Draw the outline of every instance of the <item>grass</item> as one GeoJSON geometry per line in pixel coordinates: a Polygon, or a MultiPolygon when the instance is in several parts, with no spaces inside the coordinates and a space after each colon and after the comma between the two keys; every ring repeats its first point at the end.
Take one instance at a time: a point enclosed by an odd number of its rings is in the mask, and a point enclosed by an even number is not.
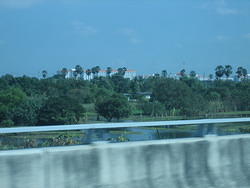
{"type": "Polygon", "coordinates": [[[29,133],[7,134],[1,135],[0,133],[0,136],[4,136],[4,135],[9,137],[10,138],[19,138],[36,139],[43,139],[41,138],[48,139],[53,138],[60,135],[65,135],[75,137],[79,136],[83,136],[85,134],[81,131],[59,131],[55,132],[39,132],[29,133]]]}
{"type": "Polygon", "coordinates": [[[250,123],[229,123],[225,124],[218,124],[215,126],[221,130],[229,132],[241,132],[240,129],[249,129],[250,127],[250,123]]]}
{"type": "Polygon", "coordinates": [[[250,111],[236,111],[232,112],[220,112],[216,114],[220,115],[250,115],[250,111]]]}

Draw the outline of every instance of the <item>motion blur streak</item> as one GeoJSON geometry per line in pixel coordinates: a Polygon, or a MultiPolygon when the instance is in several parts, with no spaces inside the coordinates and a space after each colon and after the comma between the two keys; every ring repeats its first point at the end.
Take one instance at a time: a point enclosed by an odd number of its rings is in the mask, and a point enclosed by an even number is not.
{"type": "Polygon", "coordinates": [[[166,140],[155,141],[133,142],[109,144],[96,144],[81,146],[49,148],[8,151],[0,151],[0,187],[3,188],[108,188],[250,188],[250,135],[240,135],[238,136],[225,136],[223,137],[211,136],[203,138],[166,140]]]}

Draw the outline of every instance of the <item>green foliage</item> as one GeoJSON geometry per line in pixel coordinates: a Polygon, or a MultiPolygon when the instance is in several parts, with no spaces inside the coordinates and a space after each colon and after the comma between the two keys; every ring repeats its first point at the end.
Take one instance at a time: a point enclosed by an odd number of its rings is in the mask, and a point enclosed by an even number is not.
{"type": "Polygon", "coordinates": [[[13,121],[8,119],[9,120],[4,120],[0,122],[1,127],[10,127],[14,126],[14,122],[13,121]]]}
{"type": "Polygon", "coordinates": [[[80,142],[76,140],[74,140],[73,136],[67,134],[63,134],[49,139],[44,143],[43,144],[44,147],[53,146],[60,146],[75,145],[79,144],[80,142]]]}
{"type": "Polygon", "coordinates": [[[166,112],[164,104],[157,101],[149,102],[151,101],[144,101],[140,102],[138,106],[140,107],[138,108],[142,110],[142,114],[144,115],[157,116],[161,116],[165,114],[166,112]]]}
{"type": "Polygon", "coordinates": [[[75,68],[76,77],[78,75],[80,75],[81,80],[82,79],[84,74],[84,70],[83,69],[80,65],[76,65],[75,68]]]}
{"type": "Polygon", "coordinates": [[[226,65],[225,67],[224,74],[225,74],[227,78],[232,74],[232,66],[230,65],[226,65]]]}
{"type": "Polygon", "coordinates": [[[26,98],[23,102],[12,111],[12,119],[15,123],[15,125],[20,125],[24,126],[31,125],[33,126],[37,124],[38,118],[38,114],[46,99],[46,97],[36,95],[38,96],[34,96],[26,98]]]}
{"type": "Polygon", "coordinates": [[[11,120],[11,118],[13,114],[12,112],[26,99],[26,95],[25,94],[21,89],[17,88],[11,88],[4,90],[0,91],[0,122],[4,121],[5,120],[11,120]]]}
{"type": "Polygon", "coordinates": [[[236,109],[242,111],[246,111],[250,110],[250,81],[245,81],[237,83],[236,87],[237,88],[232,91],[232,101],[234,102],[236,109]]]}
{"type": "Polygon", "coordinates": [[[152,99],[160,102],[165,105],[165,107],[167,111],[171,111],[173,109],[179,109],[181,113],[181,114],[188,115],[193,115],[201,113],[203,110],[203,103],[205,102],[198,92],[197,94],[193,92],[191,88],[187,86],[184,82],[181,82],[177,80],[169,79],[165,79],[163,80],[159,80],[159,81],[155,86],[154,91],[153,89],[152,99]]]}
{"type": "Polygon", "coordinates": [[[180,72],[180,76],[183,77],[187,76],[186,75],[186,70],[184,69],[183,68],[180,72]]]}
{"type": "Polygon", "coordinates": [[[107,77],[110,77],[110,75],[112,72],[112,68],[111,67],[107,67],[106,71],[107,77]]]}
{"type": "Polygon", "coordinates": [[[116,138],[108,138],[108,141],[113,142],[126,142],[130,140],[126,137],[127,136],[121,135],[116,138]]]}
{"type": "Polygon", "coordinates": [[[104,117],[107,121],[111,121],[114,117],[115,118],[118,120],[124,117],[128,117],[130,115],[131,111],[131,109],[127,100],[126,97],[123,96],[118,94],[114,94],[114,95],[105,98],[101,101],[97,101],[96,106],[96,110],[98,114],[104,117]]]}
{"type": "Polygon", "coordinates": [[[161,76],[165,78],[167,77],[167,71],[166,70],[162,70],[162,72],[161,76]]]}
{"type": "Polygon", "coordinates": [[[221,65],[220,65],[216,67],[215,72],[216,78],[218,79],[222,77],[224,75],[225,71],[224,67],[221,65]]]}
{"type": "Polygon", "coordinates": [[[195,71],[191,71],[189,75],[191,78],[195,78],[196,76],[196,72],[195,71]]]}
{"type": "Polygon", "coordinates": [[[124,73],[118,73],[113,75],[112,74],[111,80],[113,84],[114,88],[115,91],[119,93],[127,93],[129,90],[129,84],[130,80],[123,77],[123,75],[120,75],[124,73]]]}
{"type": "Polygon", "coordinates": [[[40,110],[38,117],[38,124],[41,125],[48,125],[67,124],[73,124],[77,123],[80,119],[80,118],[84,116],[85,110],[77,101],[71,98],[64,96],[60,96],[62,97],[50,97],[45,103],[45,104],[40,110]]]}
{"type": "MultiPolygon", "coordinates": [[[[149,118],[159,116],[164,117],[167,115],[172,116],[179,115],[190,116],[237,111],[243,111],[250,110],[250,82],[247,78],[247,70],[240,66],[236,72],[239,78],[239,82],[218,79],[214,81],[212,79],[206,82],[195,79],[195,72],[192,70],[190,76],[186,76],[184,68],[181,72],[183,76],[179,80],[167,78],[167,74],[166,70],[162,70],[162,76],[151,76],[147,78],[140,76],[136,77],[132,80],[124,78],[127,69],[124,67],[119,69],[117,74],[111,74],[113,68],[107,67],[108,72],[105,78],[97,75],[101,68],[96,66],[91,69],[86,69],[86,73],[89,77],[92,73],[95,77],[91,80],[75,79],[64,79],[68,68],[64,68],[57,75],[43,79],[33,78],[27,76],[17,77],[10,75],[5,75],[0,78],[0,118],[1,126],[49,125],[54,124],[71,124],[86,121],[92,121],[96,119],[96,111],[98,116],[104,116],[109,122],[113,119],[121,119],[129,116],[133,109],[133,116],[143,115],[149,118]],[[145,100],[137,93],[152,93],[151,99],[145,100]],[[129,96],[132,100],[128,101],[124,95],[129,96]],[[86,111],[83,106],[88,107],[86,111]]],[[[224,67],[219,65],[216,69],[218,78],[223,76],[230,77],[231,71],[231,66],[227,65],[224,67]]],[[[82,66],[76,66],[77,72],[77,78],[81,78],[84,72],[82,66]]]]}

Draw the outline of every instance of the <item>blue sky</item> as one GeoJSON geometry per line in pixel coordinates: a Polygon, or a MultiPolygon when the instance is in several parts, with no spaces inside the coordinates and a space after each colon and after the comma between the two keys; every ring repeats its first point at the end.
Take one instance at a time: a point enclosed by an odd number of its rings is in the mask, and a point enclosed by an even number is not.
{"type": "Polygon", "coordinates": [[[79,64],[85,69],[98,65],[104,69],[109,66],[114,68],[125,67],[136,70],[140,74],[147,74],[159,72],[164,69],[174,74],[184,68],[188,71],[194,70],[198,73],[203,74],[213,73],[216,66],[229,64],[233,66],[234,70],[239,66],[246,67],[250,73],[250,0],[244,0],[115,0],[0,0],[0,75],[8,73],[15,75],[41,76],[41,70],[47,70],[51,76],[58,70],[64,67],[71,68],[79,64]]]}

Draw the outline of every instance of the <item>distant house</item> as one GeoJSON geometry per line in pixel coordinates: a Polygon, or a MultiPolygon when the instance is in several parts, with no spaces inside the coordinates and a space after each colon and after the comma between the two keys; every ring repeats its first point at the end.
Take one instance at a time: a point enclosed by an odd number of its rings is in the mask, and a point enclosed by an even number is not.
{"type": "Polygon", "coordinates": [[[137,101],[138,96],[139,97],[142,97],[147,100],[150,100],[151,98],[152,92],[138,92],[136,93],[132,93],[134,94],[128,93],[127,93],[122,94],[128,98],[128,101],[137,101]]]}
{"type": "MultiPolygon", "coordinates": [[[[127,78],[132,79],[136,77],[136,71],[134,70],[127,70],[125,73],[124,78],[127,78]]],[[[74,74],[72,73],[76,70],[74,69],[69,69],[67,73],[65,78],[74,78],[74,74]]],[[[91,74],[88,76],[84,71],[83,78],[85,80],[89,80],[93,79],[94,75],[93,77],[93,74],[91,74]]],[[[107,71],[105,70],[100,70],[97,75],[99,77],[101,76],[106,77],[107,75],[107,71]]],[[[109,75],[111,76],[119,72],[116,70],[112,70],[111,74],[109,75]]],[[[60,72],[62,71],[57,71],[60,72]]]]}
{"type": "Polygon", "coordinates": [[[136,94],[139,96],[141,96],[145,98],[146,99],[150,100],[151,98],[152,92],[137,92],[136,94]]]}
{"type": "MultiPolygon", "coordinates": [[[[132,79],[136,77],[136,72],[137,71],[133,70],[130,69],[126,71],[124,77],[125,78],[127,78],[132,79]]],[[[100,76],[106,77],[107,73],[107,71],[105,70],[100,70],[99,74],[97,75],[100,76]]],[[[119,72],[117,71],[119,70],[112,70],[111,74],[109,75],[111,76],[119,72]]]]}

